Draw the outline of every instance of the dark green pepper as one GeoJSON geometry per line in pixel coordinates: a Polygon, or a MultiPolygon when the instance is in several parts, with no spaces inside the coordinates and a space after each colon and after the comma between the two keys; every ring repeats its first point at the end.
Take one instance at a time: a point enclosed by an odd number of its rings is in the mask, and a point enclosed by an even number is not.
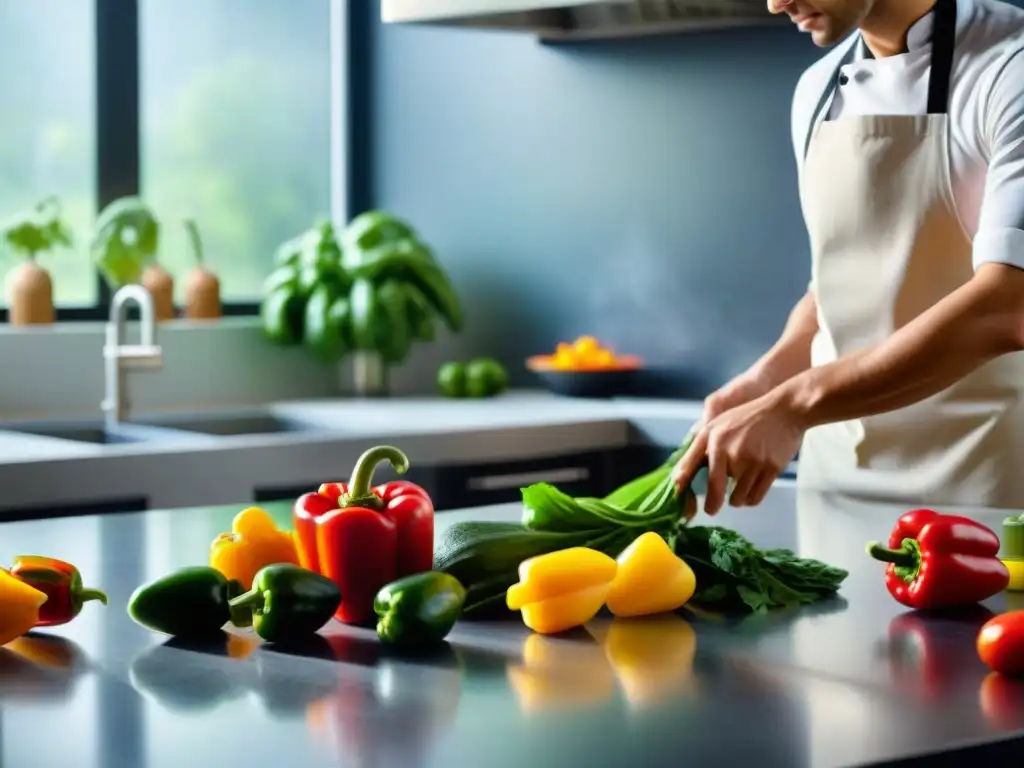
{"type": "Polygon", "coordinates": [[[339,588],[333,581],[319,574],[292,564],[278,564],[265,567],[254,576],[252,589],[230,601],[231,608],[251,610],[255,633],[268,642],[281,643],[300,641],[314,634],[326,624],[338,609],[342,598],[339,588]]]}
{"type": "Polygon", "coordinates": [[[236,608],[230,605],[231,600],[243,592],[243,586],[236,580],[229,580],[216,569],[206,566],[184,568],[137,588],[130,598],[127,609],[130,617],[138,624],[148,629],[179,637],[204,637],[215,635],[229,621],[239,627],[249,626],[252,621],[251,613],[243,607],[236,608]]]}
{"type": "Polygon", "coordinates": [[[316,287],[305,307],[304,342],[317,358],[325,362],[336,362],[352,345],[349,325],[349,303],[347,295],[340,295],[333,285],[326,283],[316,287]]]}
{"type": "Polygon", "coordinates": [[[386,319],[386,328],[380,332],[384,343],[378,349],[386,362],[395,364],[403,362],[409,353],[413,341],[412,336],[413,331],[407,311],[407,298],[404,284],[389,279],[377,288],[378,299],[383,315],[386,319]]]}
{"type": "Polygon", "coordinates": [[[376,595],[374,609],[379,619],[377,626],[378,637],[385,643],[409,648],[427,646],[441,642],[450,632],[461,615],[467,592],[459,581],[447,573],[430,571],[402,578],[382,588],[376,595]]]}
{"type": "Polygon", "coordinates": [[[416,236],[410,226],[396,217],[382,211],[371,210],[356,216],[345,229],[342,235],[342,239],[346,252],[350,251],[356,254],[370,250],[387,243],[416,236]]]}
{"type": "Polygon", "coordinates": [[[404,287],[406,296],[406,309],[413,336],[416,341],[427,342],[433,342],[436,335],[433,318],[433,311],[428,301],[421,291],[414,285],[407,283],[404,287]]]}

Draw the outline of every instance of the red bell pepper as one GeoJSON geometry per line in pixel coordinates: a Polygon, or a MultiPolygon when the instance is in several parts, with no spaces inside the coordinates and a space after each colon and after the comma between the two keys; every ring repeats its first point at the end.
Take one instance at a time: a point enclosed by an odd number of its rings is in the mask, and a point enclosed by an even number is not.
{"type": "Polygon", "coordinates": [[[300,564],[331,579],[340,589],[343,598],[335,617],[345,624],[366,625],[375,621],[373,602],[377,592],[385,585],[401,577],[431,570],[433,566],[434,509],[427,492],[411,482],[397,481],[371,488],[372,475],[379,462],[388,461],[400,475],[408,470],[408,460],[403,452],[391,446],[380,446],[366,451],[357,461],[349,483],[326,483],[315,493],[304,494],[295,503],[293,514],[300,564]]]}
{"type": "Polygon", "coordinates": [[[876,542],[869,544],[867,553],[877,560],[886,562],[886,585],[891,595],[902,604],[915,609],[938,609],[970,605],[986,599],[1004,590],[1008,586],[1010,575],[1008,569],[997,557],[1000,546],[999,538],[991,529],[966,517],[940,514],[931,509],[917,509],[900,517],[891,533],[887,548],[876,542]]]}
{"type": "Polygon", "coordinates": [[[9,572],[15,577],[47,595],[47,600],[39,609],[38,627],[61,625],[72,621],[80,612],[85,602],[95,600],[107,604],[107,595],[100,590],[83,588],[82,578],[77,568],[69,563],[57,559],[34,556],[17,556],[9,572]]]}

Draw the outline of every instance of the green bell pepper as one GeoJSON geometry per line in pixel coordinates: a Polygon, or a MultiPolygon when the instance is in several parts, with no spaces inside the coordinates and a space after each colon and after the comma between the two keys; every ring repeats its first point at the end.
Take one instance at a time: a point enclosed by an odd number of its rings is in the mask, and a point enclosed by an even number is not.
{"type": "Polygon", "coordinates": [[[447,573],[430,571],[405,577],[383,587],[375,596],[374,609],[379,619],[377,626],[378,637],[385,643],[405,647],[427,646],[441,642],[450,632],[461,615],[466,595],[465,589],[459,581],[447,573]]]}
{"type": "Polygon", "coordinates": [[[306,345],[316,357],[324,362],[334,362],[352,348],[352,342],[349,323],[350,317],[349,301],[347,295],[341,295],[333,284],[323,283],[315,289],[306,305],[303,337],[306,345]]]}
{"type": "Polygon", "coordinates": [[[342,236],[343,250],[367,251],[389,242],[415,237],[415,233],[409,225],[388,213],[376,210],[371,210],[356,216],[345,229],[342,236]]]}
{"type": "Polygon", "coordinates": [[[265,293],[260,312],[263,334],[267,339],[276,344],[287,346],[299,344],[302,338],[305,307],[305,302],[297,289],[297,274],[295,268],[286,266],[280,268],[270,275],[265,284],[265,293]]]}
{"type": "Polygon", "coordinates": [[[133,620],[144,628],[178,637],[206,637],[217,634],[228,621],[239,627],[249,626],[252,622],[251,612],[242,607],[232,607],[229,601],[243,592],[243,586],[236,580],[229,580],[216,569],[206,566],[187,567],[141,586],[130,597],[127,610],[133,620]]]}
{"type": "Polygon", "coordinates": [[[255,633],[268,642],[283,643],[302,640],[315,633],[327,623],[338,609],[342,598],[339,588],[333,581],[319,574],[292,564],[278,564],[265,567],[255,574],[251,590],[231,600],[231,608],[252,610],[255,633]]]}
{"type": "Polygon", "coordinates": [[[347,288],[349,281],[341,266],[341,253],[334,236],[334,226],[326,221],[280,246],[274,260],[278,266],[264,282],[261,315],[264,335],[272,342],[288,346],[306,342],[318,357],[332,361],[345,352],[344,317],[343,306],[333,313],[334,320],[329,321],[332,304],[347,288]]]}

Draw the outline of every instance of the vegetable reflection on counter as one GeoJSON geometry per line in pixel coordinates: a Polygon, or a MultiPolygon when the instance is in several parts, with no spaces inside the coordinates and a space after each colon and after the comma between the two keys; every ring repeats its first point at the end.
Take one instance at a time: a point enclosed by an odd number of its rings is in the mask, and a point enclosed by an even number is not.
{"type": "Polygon", "coordinates": [[[293,515],[301,565],[332,579],[341,590],[342,600],[335,617],[345,624],[370,625],[374,617],[374,600],[380,589],[398,578],[431,570],[433,561],[434,509],[427,492],[411,482],[397,481],[371,488],[373,471],[382,461],[389,461],[398,474],[404,474],[410,466],[406,455],[392,446],[379,446],[366,451],[357,462],[349,483],[326,483],[315,493],[305,494],[296,501],[293,515]]]}
{"type": "Polygon", "coordinates": [[[232,608],[229,601],[245,592],[238,581],[228,579],[219,571],[209,566],[194,566],[184,568],[138,587],[129,599],[128,612],[133,621],[149,630],[177,637],[191,638],[216,636],[229,621],[240,628],[252,625],[252,611],[241,607],[232,608]]]}
{"type": "Polygon", "coordinates": [[[384,765],[411,766],[421,764],[433,740],[450,728],[456,719],[462,698],[463,674],[459,667],[458,654],[445,642],[423,658],[430,663],[429,677],[413,673],[405,665],[397,666],[384,654],[379,644],[363,646],[356,638],[335,636],[329,638],[337,660],[362,666],[368,670],[368,677],[341,673],[333,682],[333,692],[306,707],[306,722],[314,734],[331,743],[346,765],[384,765]],[[429,686],[429,707],[424,698],[424,686],[429,686]],[[388,733],[388,738],[380,738],[381,733],[388,733]]]}
{"type": "Polygon", "coordinates": [[[254,632],[268,642],[284,643],[300,641],[318,632],[332,617],[340,604],[342,596],[336,584],[322,575],[293,564],[279,564],[265,567],[255,574],[251,590],[229,601],[229,609],[251,611],[254,632]]]}
{"type": "Polygon", "coordinates": [[[964,608],[940,613],[909,611],[897,616],[888,623],[884,651],[893,681],[900,689],[912,692],[925,700],[941,704],[955,687],[963,681],[977,676],[979,668],[970,644],[948,643],[950,630],[976,630],[995,614],[981,605],[972,605],[964,608]]]}
{"type": "Polygon", "coordinates": [[[167,710],[193,715],[211,712],[226,704],[248,697],[255,699],[273,719],[303,717],[309,705],[332,695],[335,685],[334,677],[317,672],[296,678],[296,666],[282,662],[266,643],[261,646],[255,638],[221,633],[220,636],[188,641],[176,638],[140,653],[130,664],[130,682],[139,693],[167,710]]]}
{"type": "Polygon", "coordinates": [[[56,635],[29,632],[0,648],[0,701],[15,705],[62,702],[72,699],[78,689],[78,683],[90,670],[91,665],[83,651],[72,641],[56,635]]]}
{"type": "Polygon", "coordinates": [[[1017,731],[1024,726],[1024,681],[1007,677],[997,672],[990,672],[980,684],[978,696],[980,709],[988,725],[994,729],[1017,731]]]}
{"type": "Polygon", "coordinates": [[[691,526],[686,524],[697,506],[692,488],[679,494],[671,476],[676,461],[688,448],[689,438],[663,466],[619,488],[604,498],[573,498],[547,483],[534,484],[523,489],[524,517],[521,525],[499,522],[459,522],[443,530],[435,554],[434,567],[455,577],[468,589],[464,615],[469,618],[487,615],[504,608],[506,590],[517,582],[518,565],[525,560],[569,548],[585,547],[615,558],[643,533],[657,533],[694,572],[696,583],[692,603],[717,610],[763,611],[812,604],[834,596],[849,573],[814,559],[800,558],[788,549],[760,550],[738,533],[718,526],[691,526]]]}
{"type": "Polygon", "coordinates": [[[615,675],[603,649],[595,642],[550,637],[532,633],[523,641],[520,662],[509,662],[506,667],[506,674],[521,713],[528,715],[537,715],[603,704],[611,700],[615,693],[615,675]]]}
{"type": "Polygon", "coordinates": [[[586,706],[599,706],[612,700],[617,686],[632,711],[642,711],[691,694],[696,691],[693,669],[697,640],[696,632],[689,623],[673,613],[651,617],[607,620],[597,619],[584,625],[589,637],[584,641],[533,634],[527,637],[523,645],[521,661],[507,664],[507,675],[521,711],[526,715],[540,714],[586,706]]]}
{"type": "Polygon", "coordinates": [[[886,586],[892,596],[900,603],[914,609],[954,608],[978,603],[1004,590],[1009,583],[1010,575],[1006,566],[998,557],[1000,542],[998,537],[991,529],[966,517],[940,514],[931,509],[918,509],[901,516],[891,532],[887,547],[875,542],[868,545],[868,554],[886,564],[886,586]]]}
{"type": "Polygon", "coordinates": [[[258,507],[250,507],[238,513],[233,520],[231,532],[220,533],[211,544],[209,565],[220,571],[228,580],[237,580],[246,591],[251,588],[255,574],[264,567],[277,564],[300,564],[294,539],[291,533],[280,530],[266,511],[258,507]]]}

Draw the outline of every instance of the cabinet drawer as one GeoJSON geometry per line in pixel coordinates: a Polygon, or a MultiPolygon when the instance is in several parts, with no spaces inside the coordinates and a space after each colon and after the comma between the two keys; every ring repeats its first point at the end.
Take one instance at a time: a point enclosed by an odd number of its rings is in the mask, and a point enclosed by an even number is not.
{"type": "Polygon", "coordinates": [[[600,496],[606,494],[610,481],[610,456],[603,453],[589,453],[535,460],[441,467],[436,470],[436,485],[435,506],[439,509],[456,509],[521,501],[521,488],[535,483],[546,482],[573,496],[600,496]]]}

